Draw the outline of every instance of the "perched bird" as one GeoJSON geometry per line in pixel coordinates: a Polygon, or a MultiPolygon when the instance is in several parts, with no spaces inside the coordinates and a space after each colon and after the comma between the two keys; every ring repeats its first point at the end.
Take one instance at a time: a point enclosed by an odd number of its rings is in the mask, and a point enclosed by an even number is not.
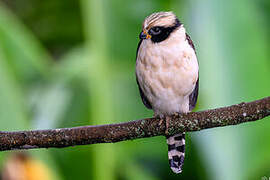
{"type": "MultiPolygon", "coordinates": [[[[139,36],[140,37],[140,41],[138,45],[136,59],[136,78],[142,100],[146,108],[153,109],[155,117],[163,117],[167,115],[171,115],[177,113],[186,113],[191,111],[195,106],[197,101],[199,80],[198,76],[199,68],[193,43],[188,34],[187,34],[183,25],[173,12],[158,12],[152,14],[145,19],[142,26],[142,31],[139,36]]],[[[174,173],[181,173],[185,154],[185,134],[183,133],[167,137],[169,165],[174,173]]]]}

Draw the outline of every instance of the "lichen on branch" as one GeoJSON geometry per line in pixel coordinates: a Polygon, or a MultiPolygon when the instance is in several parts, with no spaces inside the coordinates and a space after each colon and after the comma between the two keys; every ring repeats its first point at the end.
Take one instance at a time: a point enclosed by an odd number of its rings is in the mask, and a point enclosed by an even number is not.
{"type": "Polygon", "coordinates": [[[162,118],[149,118],[116,124],[112,124],[95,126],[85,126],[69,128],[42,130],[24,131],[8,132],[0,131],[0,151],[20,149],[49,148],[58,148],[78,145],[82,145],[102,143],[110,143],[134,139],[165,135],[171,135],[177,133],[184,132],[197,131],[205,129],[239,124],[241,123],[255,121],[270,115],[270,96],[259,100],[247,103],[242,103],[235,105],[209,110],[198,112],[192,112],[185,114],[177,114],[162,118]]]}

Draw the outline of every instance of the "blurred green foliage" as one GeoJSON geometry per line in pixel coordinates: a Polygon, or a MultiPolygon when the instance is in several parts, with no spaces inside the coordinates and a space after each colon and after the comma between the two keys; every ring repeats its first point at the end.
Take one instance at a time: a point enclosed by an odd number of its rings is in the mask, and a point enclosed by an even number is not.
{"type": "MultiPolygon", "coordinates": [[[[45,1],[37,0],[1,0],[0,5],[0,122],[1,130],[13,130],[38,129],[100,124],[128,121],[152,116],[152,112],[145,108],[140,99],[135,79],[135,56],[141,24],[145,17],[155,11],[173,10],[184,24],[195,44],[200,65],[200,90],[197,111],[252,100],[270,95],[270,4],[268,0],[240,0],[236,1],[196,0],[185,1],[139,0],[117,0],[113,1],[103,0],[88,0],[75,1],[49,0],[45,1]]],[[[27,151],[34,157],[42,161],[50,170],[54,179],[120,179],[127,180],[148,179],[152,180],[165,179],[238,179],[258,179],[264,176],[270,176],[269,131],[270,123],[269,118],[261,121],[231,127],[219,128],[190,133],[187,139],[187,153],[183,174],[175,175],[170,171],[167,160],[167,148],[164,137],[157,137],[119,143],[72,147],[63,149],[33,150],[27,151]]],[[[0,153],[0,165],[4,166],[12,152],[0,153]]]]}

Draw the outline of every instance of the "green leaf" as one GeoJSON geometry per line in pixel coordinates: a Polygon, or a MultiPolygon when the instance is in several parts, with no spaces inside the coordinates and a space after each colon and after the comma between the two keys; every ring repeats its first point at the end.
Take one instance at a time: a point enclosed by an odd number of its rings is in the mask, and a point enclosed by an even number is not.
{"type": "Polygon", "coordinates": [[[0,41],[2,49],[2,53],[5,54],[5,59],[9,65],[11,71],[15,74],[18,79],[25,81],[34,80],[39,77],[44,78],[48,75],[49,69],[49,65],[52,61],[47,53],[38,41],[28,29],[22,24],[20,22],[1,2],[0,4],[0,41]]]}
{"type": "Polygon", "coordinates": [[[21,86],[19,84],[16,80],[14,76],[11,72],[9,67],[6,62],[5,58],[1,52],[1,44],[0,46],[0,119],[1,119],[0,123],[1,131],[8,130],[17,130],[28,129],[29,126],[28,121],[27,111],[25,108],[24,98],[21,90],[21,86]]]}

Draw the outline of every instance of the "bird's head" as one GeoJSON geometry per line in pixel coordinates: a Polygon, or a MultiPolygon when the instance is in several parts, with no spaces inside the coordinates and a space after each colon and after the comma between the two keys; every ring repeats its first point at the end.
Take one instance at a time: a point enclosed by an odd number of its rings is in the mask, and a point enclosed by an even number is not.
{"type": "Polygon", "coordinates": [[[145,19],[142,26],[142,31],[140,34],[140,39],[151,39],[152,42],[157,43],[162,41],[168,38],[171,33],[181,26],[181,24],[180,22],[173,12],[156,12],[158,13],[154,13],[147,17],[145,19]]]}

